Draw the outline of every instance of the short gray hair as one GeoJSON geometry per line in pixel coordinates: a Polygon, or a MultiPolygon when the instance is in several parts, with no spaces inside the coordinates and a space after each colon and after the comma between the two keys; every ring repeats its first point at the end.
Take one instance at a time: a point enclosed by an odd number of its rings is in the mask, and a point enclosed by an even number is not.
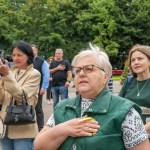
{"type": "Polygon", "coordinates": [[[57,48],[55,51],[55,52],[60,51],[63,53],[63,50],[61,48],[57,48]]]}
{"type": "Polygon", "coordinates": [[[88,56],[94,57],[96,61],[97,65],[98,65],[103,68],[105,72],[106,72],[108,76],[108,81],[112,75],[112,67],[110,63],[108,55],[103,51],[103,49],[95,45],[92,45],[90,42],[89,46],[90,44],[90,48],[88,49],[86,49],[80,52],[75,56],[72,62],[72,66],[76,66],[78,64],[76,64],[78,59],[88,56]]]}

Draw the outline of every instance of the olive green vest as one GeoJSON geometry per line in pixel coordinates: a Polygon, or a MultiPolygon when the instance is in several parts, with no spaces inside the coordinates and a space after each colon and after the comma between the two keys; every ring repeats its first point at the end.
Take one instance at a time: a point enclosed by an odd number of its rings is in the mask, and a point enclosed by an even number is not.
{"type": "MultiPolygon", "coordinates": [[[[131,108],[132,107],[133,107],[140,112],[140,108],[135,104],[134,103],[123,98],[111,95],[111,93],[105,89],[98,95],[98,96],[90,106],[84,113],[83,116],[86,115],[93,118],[99,122],[100,126],[100,128],[98,132],[94,135],[90,137],[68,137],[58,150],[71,150],[73,144],[76,143],[76,150],[126,150],[122,137],[122,129],[121,131],[122,124],[127,114],[131,108]]],[[[79,94],[77,97],[72,99],[61,101],[55,108],[54,113],[55,123],[58,124],[74,118],[80,117],[81,115],[81,99],[79,94]]]]}

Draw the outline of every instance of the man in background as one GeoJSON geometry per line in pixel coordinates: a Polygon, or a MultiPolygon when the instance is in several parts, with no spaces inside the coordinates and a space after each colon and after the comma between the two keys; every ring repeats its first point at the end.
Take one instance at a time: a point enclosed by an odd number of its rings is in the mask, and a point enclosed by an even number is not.
{"type": "Polygon", "coordinates": [[[43,128],[44,124],[44,115],[42,107],[42,102],[43,96],[46,92],[47,87],[48,89],[49,83],[49,78],[50,76],[48,63],[42,58],[38,56],[38,46],[33,44],[31,44],[32,50],[33,50],[34,58],[34,62],[33,64],[35,69],[37,69],[41,74],[41,78],[39,91],[38,96],[38,102],[35,108],[36,111],[37,121],[39,131],[43,128]]]}
{"type": "Polygon", "coordinates": [[[55,54],[55,59],[50,65],[50,74],[51,74],[53,79],[52,86],[52,92],[53,102],[54,102],[53,104],[54,108],[59,101],[59,95],[61,99],[61,100],[65,99],[66,89],[67,88],[69,87],[71,80],[72,76],[71,67],[68,61],[64,60],[63,59],[63,50],[61,49],[56,49],[55,54]]]}
{"type": "Polygon", "coordinates": [[[113,93],[113,80],[112,76],[111,76],[108,83],[108,89],[111,90],[109,91],[113,93]]]}

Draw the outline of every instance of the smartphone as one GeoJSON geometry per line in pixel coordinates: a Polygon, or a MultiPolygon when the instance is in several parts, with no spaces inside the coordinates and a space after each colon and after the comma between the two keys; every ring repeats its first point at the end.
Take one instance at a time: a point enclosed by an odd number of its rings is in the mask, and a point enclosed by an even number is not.
{"type": "Polygon", "coordinates": [[[3,64],[5,64],[5,60],[2,58],[0,58],[0,60],[1,60],[3,64]]]}
{"type": "MultiPolygon", "coordinates": [[[[5,63],[5,54],[4,50],[0,50],[0,60],[1,60],[4,65],[5,63]]],[[[0,76],[4,76],[1,74],[0,72],[0,76]]]]}
{"type": "Polygon", "coordinates": [[[5,64],[5,51],[4,50],[0,50],[0,58],[3,64],[5,64]]]}

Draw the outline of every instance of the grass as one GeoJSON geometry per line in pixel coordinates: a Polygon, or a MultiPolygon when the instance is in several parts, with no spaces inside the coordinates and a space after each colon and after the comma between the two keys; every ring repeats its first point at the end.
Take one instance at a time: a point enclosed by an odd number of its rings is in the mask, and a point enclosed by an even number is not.
{"type": "Polygon", "coordinates": [[[114,81],[119,81],[121,76],[122,75],[113,75],[113,77],[112,77],[114,81]]]}
{"type": "MultiPolygon", "coordinates": [[[[112,77],[114,81],[119,81],[121,76],[122,75],[113,75],[113,77],[112,77]]],[[[73,78],[70,80],[73,81],[75,79],[73,78]]]]}

